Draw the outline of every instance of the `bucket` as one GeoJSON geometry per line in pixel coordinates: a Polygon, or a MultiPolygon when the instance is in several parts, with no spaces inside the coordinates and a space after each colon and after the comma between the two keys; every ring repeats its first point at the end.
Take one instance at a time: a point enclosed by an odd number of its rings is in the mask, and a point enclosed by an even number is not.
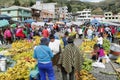
{"type": "Polygon", "coordinates": [[[6,58],[1,58],[0,61],[0,70],[2,71],[6,71],[6,58]]]}

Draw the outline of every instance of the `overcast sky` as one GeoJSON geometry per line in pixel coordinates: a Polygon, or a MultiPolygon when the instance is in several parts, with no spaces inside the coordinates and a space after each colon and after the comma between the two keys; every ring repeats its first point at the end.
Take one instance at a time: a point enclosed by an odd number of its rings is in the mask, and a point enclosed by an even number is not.
{"type": "Polygon", "coordinates": [[[82,0],[80,1],[84,1],[95,2],[99,2],[104,0],[82,0]]]}

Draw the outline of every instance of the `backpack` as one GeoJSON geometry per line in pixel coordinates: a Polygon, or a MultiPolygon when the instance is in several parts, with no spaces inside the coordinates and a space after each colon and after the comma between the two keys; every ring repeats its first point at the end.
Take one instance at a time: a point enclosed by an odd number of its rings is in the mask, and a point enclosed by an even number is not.
{"type": "Polygon", "coordinates": [[[12,36],[11,33],[11,31],[10,30],[6,30],[5,32],[6,38],[8,38],[12,36]]]}

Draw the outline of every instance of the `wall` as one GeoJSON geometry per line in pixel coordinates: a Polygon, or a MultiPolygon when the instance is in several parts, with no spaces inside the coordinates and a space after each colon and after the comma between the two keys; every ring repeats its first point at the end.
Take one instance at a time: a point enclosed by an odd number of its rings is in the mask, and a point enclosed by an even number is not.
{"type": "Polygon", "coordinates": [[[17,11],[15,10],[13,11],[1,11],[1,14],[5,14],[12,17],[15,16],[17,16],[17,11]]]}

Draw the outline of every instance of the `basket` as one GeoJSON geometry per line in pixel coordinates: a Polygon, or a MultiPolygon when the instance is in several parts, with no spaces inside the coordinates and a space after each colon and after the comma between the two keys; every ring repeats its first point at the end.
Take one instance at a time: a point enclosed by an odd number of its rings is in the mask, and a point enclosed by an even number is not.
{"type": "Polygon", "coordinates": [[[111,43],[110,49],[110,53],[116,56],[119,56],[120,54],[120,45],[113,43],[111,43]]]}

